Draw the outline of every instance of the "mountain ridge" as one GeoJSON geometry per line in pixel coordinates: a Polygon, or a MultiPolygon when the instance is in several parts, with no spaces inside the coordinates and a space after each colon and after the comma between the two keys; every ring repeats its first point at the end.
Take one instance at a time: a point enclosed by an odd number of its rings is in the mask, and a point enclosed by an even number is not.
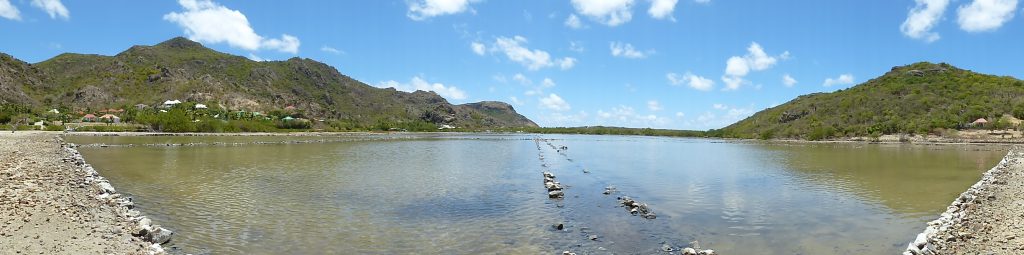
{"type": "Polygon", "coordinates": [[[448,125],[468,128],[537,127],[534,122],[516,112],[512,106],[504,102],[488,101],[455,105],[433,92],[422,91],[404,92],[389,88],[377,88],[344,75],[334,67],[311,59],[295,57],[280,61],[254,61],[247,58],[216,51],[182,37],[176,37],[154,45],[135,45],[112,56],[92,54],[65,53],[31,65],[6,54],[0,54],[0,102],[29,105],[35,107],[74,109],[103,109],[111,107],[128,107],[137,104],[157,105],[166,100],[178,99],[200,103],[205,103],[231,110],[268,111],[294,106],[310,117],[335,119],[371,125],[381,122],[398,123],[425,121],[440,125],[448,125]]]}

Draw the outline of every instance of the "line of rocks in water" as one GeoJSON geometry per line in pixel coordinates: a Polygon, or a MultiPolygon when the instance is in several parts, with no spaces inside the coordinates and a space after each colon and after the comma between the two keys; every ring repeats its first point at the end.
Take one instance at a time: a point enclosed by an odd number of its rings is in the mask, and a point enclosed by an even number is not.
{"type": "Polygon", "coordinates": [[[561,190],[563,189],[560,183],[555,180],[555,174],[546,171],[542,173],[544,177],[544,183],[545,187],[548,191],[549,198],[555,199],[559,199],[564,198],[564,192],[561,190]]]}
{"type": "Polygon", "coordinates": [[[120,216],[131,224],[131,234],[147,242],[153,243],[147,249],[148,254],[164,254],[164,248],[160,245],[168,243],[175,232],[157,225],[153,224],[151,219],[141,214],[138,210],[134,209],[134,203],[131,197],[126,197],[117,192],[112,185],[93,168],[90,164],[86,163],[84,158],[77,150],[77,145],[70,143],[65,143],[60,139],[61,147],[66,151],[68,156],[61,160],[65,162],[81,168],[86,174],[82,183],[85,185],[92,185],[96,187],[98,191],[94,198],[108,205],[115,207],[120,216]]]}
{"type": "MultiPolygon", "coordinates": [[[[903,253],[905,255],[923,255],[956,253],[960,254],[957,250],[966,243],[974,243],[973,239],[982,239],[979,241],[991,243],[993,237],[987,236],[992,226],[989,226],[988,220],[1001,221],[1011,221],[999,224],[1014,224],[1014,219],[991,219],[985,216],[980,217],[987,219],[975,219],[981,214],[990,213],[981,210],[1004,210],[1008,208],[994,208],[986,203],[992,203],[996,198],[993,190],[1002,185],[1007,185],[1007,179],[1013,175],[1008,171],[1015,170],[1019,175],[1020,169],[1020,164],[1024,163],[1024,148],[1017,146],[1012,148],[1002,160],[994,167],[984,173],[981,179],[953,201],[946,211],[942,213],[938,219],[928,222],[928,225],[923,232],[918,234],[903,253]],[[985,222],[976,222],[981,220],[985,222]]],[[[1010,217],[1024,217],[1024,212],[1017,211],[1010,217]]],[[[1017,237],[1011,234],[1006,240],[1011,240],[1017,237]]],[[[983,254],[979,250],[975,250],[971,253],[983,254]]],[[[1024,250],[1024,247],[1011,247],[1011,248],[1024,250]]],[[[1023,230],[1017,229],[1018,233],[1023,230]]]]}

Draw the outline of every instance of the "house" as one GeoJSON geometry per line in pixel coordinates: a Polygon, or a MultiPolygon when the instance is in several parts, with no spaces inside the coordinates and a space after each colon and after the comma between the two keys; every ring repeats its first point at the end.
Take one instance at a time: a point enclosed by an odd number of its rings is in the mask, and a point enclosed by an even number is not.
{"type": "Polygon", "coordinates": [[[973,122],[969,124],[972,126],[984,126],[989,122],[984,118],[980,118],[976,120],[973,122]]]}
{"type": "Polygon", "coordinates": [[[141,104],[136,104],[135,107],[137,110],[143,110],[149,107],[148,105],[144,104],[139,103],[141,104]]]}
{"type": "Polygon", "coordinates": [[[166,100],[161,107],[166,108],[170,108],[178,104],[182,103],[181,101],[177,100],[166,100]]]}
{"type": "Polygon", "coordinates": [[[96,117],[94,114],[87,114],[83,116],[82,121],[83,122],[95,122],[97,118],[96,117]]]}
{"type": "Polygon", "coordinates": [[[295,111],[296,109],[297,108],[291,105],[284,107],[285,112],[286,111],[295,111]]]}
{"type": "Polygon", "coordinates": [[[48,111],[49,113],[58,114],[60,113],[58,109],[50,109],[52,110],[48,111]]]}
{"type": "Polygon", "coordinates": [[[208,108],[207,105],[203,104],[196,104],[194,107],[194,109],[206,109],[208,108]]]}
{"type": "Polygon", "coordinates": [[[100,118],[103,122],[112,123],[120,123],[121,121],[121,119],[119,117],[112,114],[106,114],[100,117],[100,118]]]}
{"type": "Polygon", "coordinates": [[[294,120],[294,118],[290,116],[285,116],[287,117],[282,118],[282,121],[289,121],[294,120]]]}

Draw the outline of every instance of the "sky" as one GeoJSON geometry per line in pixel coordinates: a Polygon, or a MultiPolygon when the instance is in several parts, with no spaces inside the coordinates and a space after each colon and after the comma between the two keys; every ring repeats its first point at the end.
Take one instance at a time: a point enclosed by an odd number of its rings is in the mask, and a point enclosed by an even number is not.
{"type": "Polygon", "coordinates": [[[257,1],[222,0],[134,1],[0,0],[0,51],[34,64],[66,52],[114,55],[134,45],[153,45],[180,35],[214,49],[260,61],[285,60],[294,57],[309,58],[332,65],[342,73],[376,87],[394,87],[403,91],[430,90],[457,104],[489,100],[503,101],[542,126],[575,126],[596,125],[701,130],[719,128],[804,94],[835,91],[859,84],[899,66],[922,61],[945,62],[968,70],[1024,78],[1024,13],[1024,7],[1015,0],[871,0],[849,1],[796,0],[770,1],[700,0],[493,0],[257,1]]]}

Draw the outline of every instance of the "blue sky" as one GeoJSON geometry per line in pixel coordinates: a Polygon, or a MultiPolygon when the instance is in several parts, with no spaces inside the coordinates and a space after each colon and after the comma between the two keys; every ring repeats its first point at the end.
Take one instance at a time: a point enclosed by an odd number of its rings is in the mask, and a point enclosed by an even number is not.
{"type": "Polygon", "coordinates": [[[604,125],[685,129],[719,128],[771,106],[785,102],[803,94],[847,88],[885,73],[892,67],[921,61],[944,62],[983,73],[1024,77],[1024,25],[1022,5],[1016,0],[897,0],[830,1],[812,0],[764,1],[706,0],[533,0],[516,1],[478,0],[306,1],[235,1],[231,0],[125,1],[0,0],[0,51],[34,64],[65,52],[113,55],[133,45],[152,45],[176,36],[185,36],[214,49],[259,60],[282,60],[294,57],[310,58],[332,65],[343,73],[373,86],[434,90],[455,104],[495,99],[513,104],[519,112],[545,126],[604,125]]]}

